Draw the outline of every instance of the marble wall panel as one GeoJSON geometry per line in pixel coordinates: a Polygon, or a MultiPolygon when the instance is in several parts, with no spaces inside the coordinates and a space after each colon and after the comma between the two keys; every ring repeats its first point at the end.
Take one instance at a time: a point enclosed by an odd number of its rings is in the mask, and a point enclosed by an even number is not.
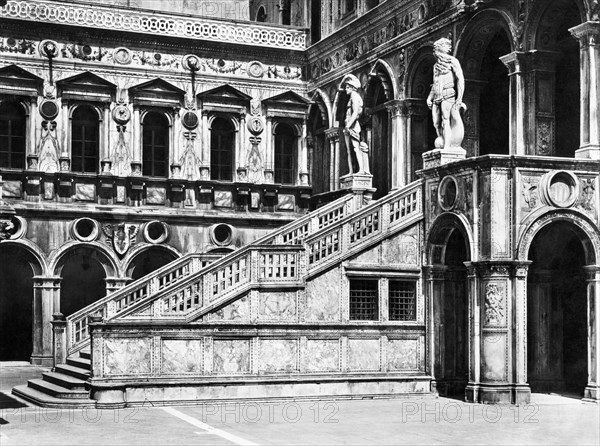
{"type": "Polygon", "coordinates": [[[247,295],[218,310],[210,315],[210,320],[223,321],[250,321],[250,299],[247,295]]]}
{"type": "Polygon", "coordinates": [[[305,317],[306,321],[341,321],[340,300],[341,280],[339,268],[335,268],[308,282],[306,286],[306,300],[305,317]]]}
{"type": "Polygon", "coordinates": [[[21,181],[5,181],[3,186],[2,193],[2,197],[15,198],[21,198],[22,194],[22,185],[21,181]]]}
{"type": "Polygon", "coordinates": [[[305,353],[303,352],[305,368],[306,372],[331,372],[340,371],[340,345],[339,340],[307,340],[305,353]]]}
{"type": "Polygon", "coordinates": [[[203,341],[198,339],[190,340],[168,340],[166,339],[162,341],[162,361],[161,372],[165,374],[202,374],[203,370],[203,341]]]}
{"type": "Polygon", "coordinates": [[[216,191],[215,189],[214,194],[214,206],[217,207],[224,207],[231,208],[233,203],[232,195],[231,191],[216,191]]]}
{"type": "Polygon", "coordinates": [[[250,370],[250,340],[215,340],[213,343],[213,372],[221,374],[233,374],[248,373],[250,370]]]}
{"type": "Polygon", "coordinates": [[[75,199],[79,201],[95,201],[96,195],[96,188],[94,184],[75,184],[75,199]]]}
{"type": "Polygon", "coordinates": [[[379,264],[380,260],[380,247],[376,246],[362,253],[352,260],[352,262],[364,263],[369,264],[379,264]]]}
{"type": "Polygon", "coordinates": [[[280,321],[286,321],[293,322],[297,320],[297,292],[261,292],[259,295],[259,312],[258,316],[259,320],[280,321]]]}
{"type": "Polygon", "coordinates": [[[396,264],[413,265],[418,266],[418,261],[420,257],[419,250],[418,237],[415,230],[411,230],[409,233],[401,234],[384,241],[382,245],[382,262],[384,265],[389,264],[396,264]]]}
{"type": "Polygon", "coordinates": [[[166,200],[166,189],[163,187],[147,187],[146,192],[146,204],[165,204],[166,200]]]}
{"type": "Polygon", "coordinates": [[[392,371],[415,370],[419,368],[418,347],[418,339],[402,339],[400,340],[391,340],[388,342],[387,361],[388,370],[392,371]]]}
{"type": "Polygon", "coordinates": [[[483,341],[482,364],[483,374],[483,378],[490,381],[506,381],[507,377],[507,366],[506,362],[507,348],[507,333],[491,332],[484,332],[483,341]]]}
{"type": "Polygon", "coordinates": [[[291,373],[299,371],[298,360],[298,341],[287,339],[262,339],[260,342],[259,373],[291,373]]]}
{"type": "Polygon", "coordinates": [[[350,371],[380,371],[380,343],[379,339],[348,339],[348,367],[350,371]]]}
{"type": "Polygon", "coordinates": [[[104,340],[104,375],[132,375],[149,374],[151,371],[151,346],[152,340],[149,338],[138,338],[126,339],[113,338],[104,340]]]}

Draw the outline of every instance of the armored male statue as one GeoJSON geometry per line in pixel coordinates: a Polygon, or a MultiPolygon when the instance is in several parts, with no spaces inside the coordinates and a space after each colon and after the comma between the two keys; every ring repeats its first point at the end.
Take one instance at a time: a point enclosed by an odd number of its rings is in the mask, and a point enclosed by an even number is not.
{"type": "Polygon", "coordinates": [[[368,155],[368,147],[366,143],[360,141],[361,127],[359,122],[359,118],[363,110],[363,101],[358,91],[360,87],[360,82],[356,76],[350,74],[344,77],[344,86],[348,99],[344,124],[344,134],[348,156],[349,172],[353,173],[352,154],[354,150],[358,165],[358,173],[363,174],[370,174],[368,155]]]}
{"type": "Polygon", "coordinates": [[[446,150],[452,148],[460,148],[464,137],[464,130],[460,110],[467,108],[462,102],[464,91],[464,77],[459,61],[454,57],[450,55],[452,47],[451,41],[446,38],[441,38],[434,43],[434,54],[436,61],[433,70],[433,82],[430,94],[427,99],[427,105],[432,111],[433,122],[437,135],[434,147],[446,150]]]}

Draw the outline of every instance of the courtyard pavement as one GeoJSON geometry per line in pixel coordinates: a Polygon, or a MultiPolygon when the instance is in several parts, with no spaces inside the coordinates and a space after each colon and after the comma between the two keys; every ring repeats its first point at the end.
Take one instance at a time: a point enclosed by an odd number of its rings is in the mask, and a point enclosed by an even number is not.
{"type": "Polygon", "coordinates": [[[577,398],[548,394],[533,394],[532,404],[524,406],[500,406],[469,404],[453,399],[431,397],[392,399],[253,402],[177,407],[154,407],[149,404],[143,407],[117,410],[59,410],[34,407],[9,394],[13,386],[25,383],[27,379],[39,377],[44,369],[23,363],[0,362],[0,446],[11,445],[177,445],[246,445],[263,444],[291,445],[452,444],[558,444],[600,444],[600,405],[583,402],[577,398]]]}

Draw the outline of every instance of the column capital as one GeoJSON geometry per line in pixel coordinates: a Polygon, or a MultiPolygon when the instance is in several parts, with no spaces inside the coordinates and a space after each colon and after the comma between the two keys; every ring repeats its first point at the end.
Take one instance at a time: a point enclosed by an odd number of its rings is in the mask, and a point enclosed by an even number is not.
{"type": "Polygon", "coordinates": [[[600,281],[600,265],[591,265],[587,266],[584,266],[583,268],[586,274],[586,277],[587,281],[600,281]]]}
{"type": "Polygon", "coordinates": [[[326,130],[325,129],[325,134],[327,138],[327,139],[331,140],[331,139],[335,140],[339,140],[340,136],[340,128],[338,127],[333,127],[326,130]]]}
{"type": "Polygon", "coordinates": [[[422,267],[426,280],[442,281],[445,279],[444,275],[448,268],[446,265],[425,265],[422,267]]]}
{"type": "Polygon", "coordinates": [[[506,66],[509,72],[509,76],[512,75],[521,73],[527,69],[527,62],[528,58],[526,53],[518,51],[513,52],[500,57],[501,62],[506,66]]]}
{"type": "Polygon", "coordinates": [[[528,267],[533,262],[529,261],[506,261],[490,261],[468,262],[464,262],[470,276],[487,277],[512,277],[523,278],[527,277],[528,267]]]}
{"type": "Polygon", "coordinates": [[[579,41],[581,49],[591,46],[600,45],[600,22],[594,21],[588,21],[569,29],[570,33],[579,41]]]}
{"type": "Polygon", "coordinates": [[[34,283],[34,287],[47,287],[58,288],[60,285],[61,280],[62,282],[62,277],[58,276],[33,276],[34,283]]]}
{"type": "Polygon", "coordinates": [[[388,102],[384,105],[392,117],[405,116],[409,113],[406,107],[406,101],[404,100],[397,99],[388,102]]]}

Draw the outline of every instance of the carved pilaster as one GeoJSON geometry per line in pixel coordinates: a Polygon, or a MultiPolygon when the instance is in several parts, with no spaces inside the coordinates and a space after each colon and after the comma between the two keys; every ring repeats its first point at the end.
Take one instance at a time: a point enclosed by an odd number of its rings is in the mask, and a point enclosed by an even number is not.
{"type": "Polygon", "coordinates": [[[584,392],[584,398],[597,401],[600,400],[600,357],[599,353],[600,345],[600,318],[598,314],[600,306],[600,265],[585,266],[584,269],[587,277],[588,294],[587,310],[588,318],[588,356],[589,360],[588,369],[588,382],[584,392]]]}
{"type": "Polygon", "coordinates": [[[508,69],[510,82],[509,91],[509,133],[511,138],[509,142],[509,154],[514,155],[525,155],[527,144],[525,129],[526,129],[526,117],[525,104],[527,95],[526,88],[526,65],[527,59],[525,54],[521,52],[514,52],[501,57],[500,59],[508,69]]]}

